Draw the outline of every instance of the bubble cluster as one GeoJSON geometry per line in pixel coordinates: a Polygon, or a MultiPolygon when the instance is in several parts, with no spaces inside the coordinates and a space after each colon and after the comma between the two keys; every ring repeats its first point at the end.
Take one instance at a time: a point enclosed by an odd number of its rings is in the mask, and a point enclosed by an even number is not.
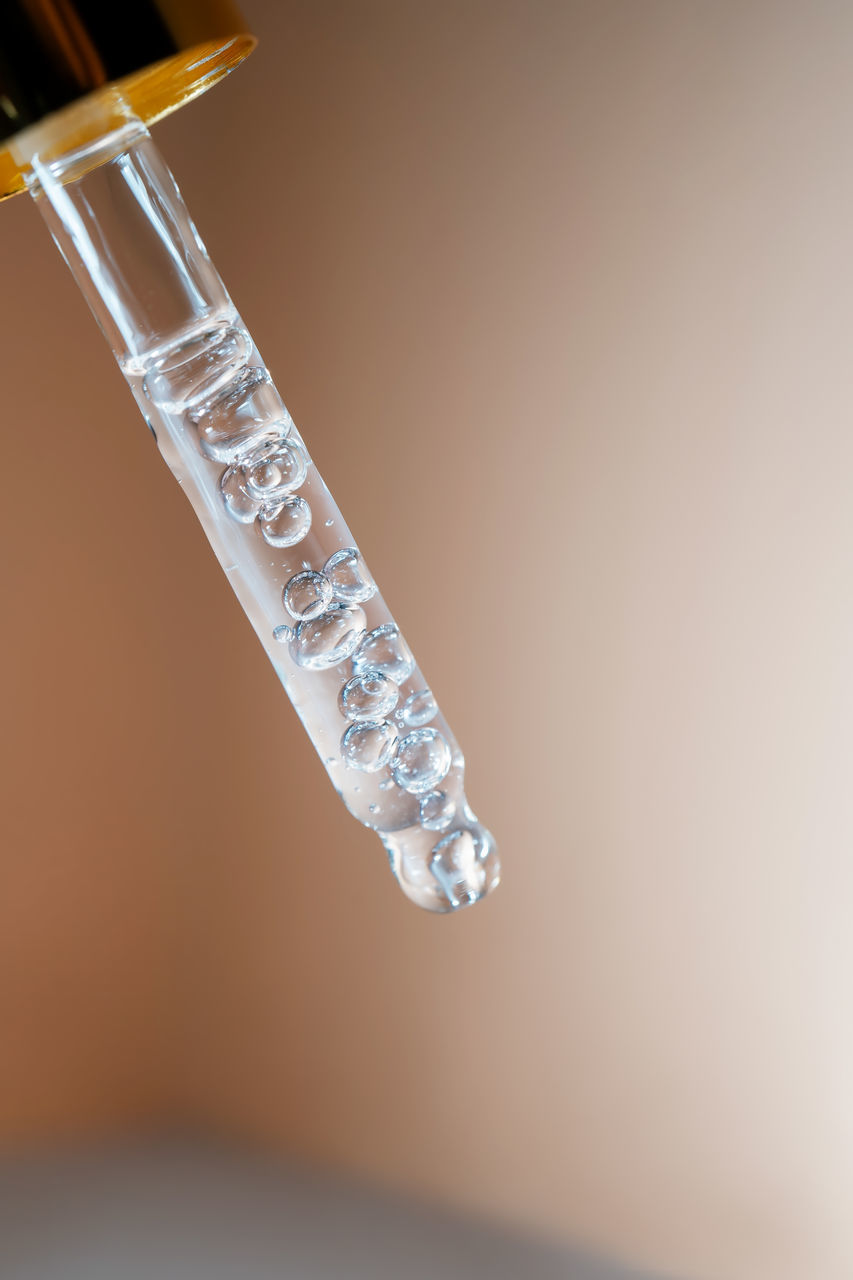
{"type": "MultiPolygon", "coordinates": [[[[417,839],[394,844],[393,828],[385,833],[395,872],[410,898],[435,910],[454,910],[480,898],[498,878],[493,839],[476,821],[455,784],[440,786],[452,768],[462,769],[461,753],[432,722],[439,710],[431,689],[408,684],[416,669],[414,659],[396,624],[387,621],[368,630],[364,607],[378,591],[358,549],[349,545],[334,551],[318,569],[303,559],[303,568],[289,577],[280,596],[289,621],[273,627],[273,639],[285,648],[296,666],[307,671],[326,671],[351,660],[350,673],[338,688],[338,708],[347,724],[340,739],[341,763],[356,774],[381,775],[373,785],[388,793],[388,814],[399,822],[401,796],[415,806],[417,839]]],[[[239,524],[255,524],[269,547],[293,548],[306,537],[312,526],[312,507],[298,491],[307,481],[309,460],[265,370],[246,364],[252,345],[237,330],[203,334],[156,364],[146,377],[144,393],[161,405],[188,411],[203,456],[226,465],[219,478],[219,495],[226,513],[239,524]]],[[[367,794],[367,813],[376,816],[382,809],[367,794]]],[[[362,789],[351,781],[353,794],[362,789]]]]}
{"type": "Polygon", "coordinates": [[[293,492],[305,484],[310,460],[300,442],[292,436],[292,424],[265,371],[249,366],[227,384],[214,399],[200,406],[190,417],[196,428],[199,448],[206,457],[228,463],[219,480],[220,497],[228,514],[241,524],[257,523],[267,544],[279,548],[291,547],[305,538],[311,527],[312,515],[308,501],[293,492]]]}
{"type": "MultiPolygon", "coordinates": [[[[428,687],[414,688],[401,703],[400,687],[415,671],[414,659],[396,624],[384,623],[367,632],[362,604],[375,594],[375,586],[356,548],[346,547],[328,557],[321,571],[307,567],[292,576],[283,590],[284,607],[297,624],[289,635],[289,651],[295,663],[305,670],[326,670],[350,658],[352,674],[339,688],[338,707],[347,724],[340,741],[341,760],[347,768],[366,774],[388,773],[378,784],[380,789],[395,788],[417,801],[416,818],[424,832],[446,833],[456,815],[456,803],[445,791],[436,789],[452,767],[451,745],[436,727],[425,727],[439,714],[435,699],[428,687]]],[[[368,805],[370,814],[378,811],[368,805]]]]}
{"type": "Polygon", "coordinates": [[[308,461],[305,451],[296,440],[281,438],[263,442],[224,470],[220,479],[220,491],[227,511],[235,519],[244,523],[252,523],[259,514],[264,518],[272,518],[289,499],[289,495],[303,484],[307,475],[308,461]]]}

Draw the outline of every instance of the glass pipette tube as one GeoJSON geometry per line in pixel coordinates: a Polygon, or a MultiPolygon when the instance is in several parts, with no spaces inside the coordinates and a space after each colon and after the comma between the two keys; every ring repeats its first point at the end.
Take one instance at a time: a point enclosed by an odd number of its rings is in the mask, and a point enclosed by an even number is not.
{"type": "Polygon", "coordinates": [[[500,880],[495,841],[467,804],[462,753],[340,514],[195,229],[170,171],[143,124],[127,112],[117,128],[115,102],[111,104],[109,132],[79,148],[67,148],[68,131],[58,139],[46,123],[19,135],[17,146],[31,193],[105,336],[169,467],[180,484],[349,813],[381,836],[393,871],[406,895],[423,908],[441,912],[457,910],[484,897],[500,880]]]}

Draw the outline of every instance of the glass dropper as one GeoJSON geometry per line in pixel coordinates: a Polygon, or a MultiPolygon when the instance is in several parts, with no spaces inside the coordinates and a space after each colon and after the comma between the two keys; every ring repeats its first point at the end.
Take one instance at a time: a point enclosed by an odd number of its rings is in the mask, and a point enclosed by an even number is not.
{"type": "Polygon", "coordinates": [[[499,866],[494,840],[473,814],[465,795],[463,754],[312,459],[186,210],[173,176],[123,92],[115,86],[54,113],[16,134],[8,145],[14,161],[104,334],[168,465],[193,507],[216,554],[348,811],[380,836],[397,879],[409,898],[428,910],[449,912],[478,901],[499,883],[499,866]]]}

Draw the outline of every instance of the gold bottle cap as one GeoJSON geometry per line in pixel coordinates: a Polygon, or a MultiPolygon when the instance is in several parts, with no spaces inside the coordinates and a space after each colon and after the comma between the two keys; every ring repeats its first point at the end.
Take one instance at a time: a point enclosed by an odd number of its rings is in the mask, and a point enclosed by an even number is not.
{"type": "Polygon", "coordinates": [[[24,190],[24,175],[7,142],[19,132],[97,91],[116,88],[138,117],[149,125],[211,87],[251,52],[256,43],[238,9],[228,0],[2,0],[0,7],[0,200],[24,190]]]}

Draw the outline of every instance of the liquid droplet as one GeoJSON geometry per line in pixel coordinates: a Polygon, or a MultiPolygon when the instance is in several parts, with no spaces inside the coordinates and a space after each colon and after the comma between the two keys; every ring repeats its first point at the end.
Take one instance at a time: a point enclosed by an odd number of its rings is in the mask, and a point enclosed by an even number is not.
{"type": "Polygon", "coordinates": [[[330,518],[325,521],[325,527],[332,527],[332,526],[334,522],[332,518],[330,518]]]}
{"type": "Polygon", "coordinates": [[[451,753],[449,745],[445,739],[435,728],[426,728],[413,731],[400,740],[396,756],[392,764],[392,772],[395,780],[400,787],[415,795],[422,795],[430,791],[446,776],[451,764],[451,753]]]}
{"type": "Polygon", "coordinates": [[[393,726],[386,721],[380,722],[367,722],[350,725],[343,735],[341,741],[341,754],[346,764],[361,771],[371,773],[379,771],[387,765],[392,757],[397,739],[393,726]]]}
{"type": "Polygon", "coordinates": [[[444,831],[451,823],[455,813],[455,805],[453,801],[444,791],[437,790],[424,795],[420,802],[420,820],[422,825],[429,830],[444,831]]]}
{"type": "Polygon", "coordinates": [[[311,526],[311,509],[303,497],[290,497],[279,506],[262,510],[260,516],[260,526],[264,539],[271,545],[277,547],[288,547],[296,544],[306,536],[311,526]]]}
{"type": "Polygon", "coordinates": [[[498,883],[499,871],[493,836],[478,823],[469,828],[451,832],[434,847],[429,863],[429,870],[445,896],[452,910],[474,903],[498,883]]]}
{"type": "Polygon", "coordinates": [[[398,714],[403,723],[412,728],[424,726],[437,715],[438,708],[435,698],[430,689],[424,689],[411,694],[405,701],[398,714]]]}
{"type": "Polygon", "coordinates": [[[320,670],[332,667],[351,656],[364,632],[365,618],[363,610],[356,606],[333,605],[329,610],[316,619],[302,621],[297,625],[290,644],[290,654],[296,664],[309,670],[320,670]]]}
{"type": "Polygon", "coordinates": [[[287,644],[293,636],[293,629],[284,623],[274,628],[273,633],[273,637],[279,644],[287,644]]]}
{"type": "Polygon", "coordinates": [[[335,597],[347,603],[364,603],[376,594],[377,588],[358,550],[351,547],[339,550],[330,557],[324,567],[324,572],[331,582],[335,597]]]}
{"type": "Polygon", "coordinates": [[[392,712],[398,703],[399,691],[396,684],[379,671],[368,671],[361,675],[352,677],[343,687],[339,696],[339,707],[345,718],[354,721],[382,720],[392,712]]]}
{"type": "Polygon", "coordinates": [[[285,586],[283,593],[283,602],[288,612],[295,620],[313,619],[323,613],[332,600],[331,586],[323,574],[311,570],[307,570],[294,575],[285,586]]]}
{"type": "Polygon", "coordinates": [[[414,670],[414,659],[397,626],[391,622],[375,628],[364,637],[353,659],[353,670],[355,674],[362,674],[369,670],[376,670],[387,676],[398,685],[402,684],[414,670]]]}

